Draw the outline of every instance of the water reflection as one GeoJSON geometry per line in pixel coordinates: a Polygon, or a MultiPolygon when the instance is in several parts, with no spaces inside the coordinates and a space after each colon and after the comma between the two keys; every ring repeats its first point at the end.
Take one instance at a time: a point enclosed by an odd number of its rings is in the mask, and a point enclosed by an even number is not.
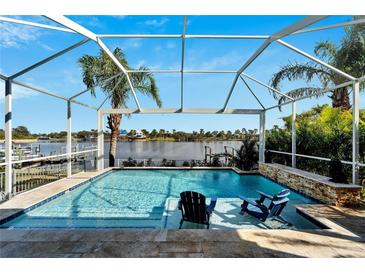
{"type": "MultiPolygon", "coordinates": [[[[224,152],[224,146],[230,146],[235,148],[239,148],[241,144],[239,141],[215,141],[213,142],[119,142],[117,148],[117,158],[121,158],[126,159],[130,157],[137,159],[146,159],[150,158],[163,159],[185,160],[196,159],[200,160],[204,159],[204,147],[209,145],[212,149],[212,153],[220,153],[224,152]]],[[[45,155],[65,153],[65,142],[60,142],[58,143],[38,143],[32,144],[33,147],[40,145],[41,153],[45,155]]],[[[74,142],[72,146],[78,146],[78,150],[88,147],[92,145],[96,146],[96,143],[84,142],[74,142]]],[[[108,158],[109,146],[109,142],[105,142],[104,146],[104,150],[106,154],[105,158],[108,158]]]]}

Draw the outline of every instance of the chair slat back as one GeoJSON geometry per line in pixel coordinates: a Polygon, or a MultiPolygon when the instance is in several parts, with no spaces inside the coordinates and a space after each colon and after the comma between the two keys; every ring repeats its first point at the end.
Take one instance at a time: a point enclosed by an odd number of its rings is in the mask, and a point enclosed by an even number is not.
{"type": "Polygon", "coordinates": [[[272,217],[276,217],[279,216],[289,200],[288,198],[282,198],[282,199],[275,201],[273,201],[269,207],[269,213],[268,218],[272,217]]]}
{"type": "Polygon", "coordinates": [[[191,191],[185,191],[187,192],[182,192],[180,195],[181,201],[183,208],[184,216],[186,220],[197,223],[205,223],[206,221],[206,200],[205,196],[199,193],[191,191]]]}

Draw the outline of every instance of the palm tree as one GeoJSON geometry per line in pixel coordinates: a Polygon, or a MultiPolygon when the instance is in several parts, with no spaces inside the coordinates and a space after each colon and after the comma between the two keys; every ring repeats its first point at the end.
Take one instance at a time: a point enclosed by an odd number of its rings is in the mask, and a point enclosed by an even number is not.
{"type": "MultiPolygon", "coordinates": [[[[105,80],[121,72],[120,70],[105,52],[101,51],[96,56],[86,55],[82,56],[78,61],[82,69],[83,77],[83,81],[87,88],[91,89],[91,94],[95,96],[95,90],[98,85],[108,97],[112,108],[116,109],[118,108],[127,107],[127,103],[132,94],[132,91],[128,83],[126,76],[122,74],[112,80],[105,82],[105,80]]],[[[162,105],[154,78],[152,74],[147,72],[140,72],[130,74],[132,84],[135,90],[153,98],[153,99],[160,108],[162,105]]],[[[120,132],[119,130],[122,118],[122,114],[109,114],[107,118],[107,126],[111,131],[111,135],[109,157],[109,165],[114,166],[115,162],[117,143],[120,132]]],[[[128,70],[131,70],[124,54],[120,48],[115,48],[113,54],[124,67],[128,70]]],[[[146,70],[146,67],[140,67],[139,70],[146,70]]]]}
{"type": "MultiPolygon", "coordinates": [[[[359,24],[346,27],[344,36],[339,45],[329,41],[325,41],[318,43],[315,47],[314,51],[317,56],[329,64],[355,77],[361,77],[365,72],[365,24],[359,24]]],[[[302,79],[309,83],[314,77],[318,78],[323,87],[304,87],[291,90],[286,94],[293,98],[297,98],[307,95],[313,95],[317,97],[315,93],[329,86],[329,84],[337,85],[347,81],[344,77],[314,62],[308,62],[303,64],[293,63],[281,67],[280,71],[275,74],[271,80],[271,86],[278,89],[281,82],[286,79],[290,81],[302,79]]],[[[347,110],[351,108],[349,97],[349,87],[344,87],[333,90],[329,96],[331,98],[333,107],[339,107],[347,110]]],[[[289,99],[285,97],[279,97],[279,104],[289,99]]],[[[354,16],[355,20],[365,16],[354,16]]],[[[365,86],[362,84],[360,88],[363,92],[365,86]]],[[[273,97],[277,98],[276,93],[273,97]]]]}

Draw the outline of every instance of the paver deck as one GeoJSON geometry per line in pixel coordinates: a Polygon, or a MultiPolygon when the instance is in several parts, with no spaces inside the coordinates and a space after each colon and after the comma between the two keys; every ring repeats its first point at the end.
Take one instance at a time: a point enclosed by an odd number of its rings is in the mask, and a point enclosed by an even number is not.
{"type": "Polygon", "coordinates": [[[279,230],[192,230],[128,230],[113,229],[107,230],[1,230],[0,251],[0,257],[255,257],[365,257],[365,242],[358,237],[341,235],[332,232],[279,230]]]}
{"type": "MultiPolygon", "coordinates": [[[[299,210],[329,227],[329,229],[303,230],[266,230],[254,229],[250,230],[236,229],[225,230],[185,229],[181,230],[135,229],[74,229],[10,230],[0,229],[0,257],[365,257],[365,209],[351,209],[320,205],[297,206],[299,210]]],[[[19,195],[7,202],[0,205],[0,217],[7,216],[20,209],[28,207],[57,193],[61,192],[96,175],[101,174],[98,172],[77,174],[70,179],[66,179],[37,188],[37,191],[31,191],[19,195]]]]}

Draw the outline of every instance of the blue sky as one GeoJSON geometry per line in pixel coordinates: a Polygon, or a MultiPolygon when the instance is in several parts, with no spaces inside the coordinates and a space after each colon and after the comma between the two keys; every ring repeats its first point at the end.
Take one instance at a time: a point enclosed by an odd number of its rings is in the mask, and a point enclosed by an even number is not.
{"type": "MultiPolygon", "coordinates": [[[[10,75],[82,39],[80,35],[36,28],[9,23],[0,22],[0,73],[10,75]]],[[[231,40],[187,39],[185,46],[185,69],[214,69],[237,70],[261,44],[263,40],[231,40]]],[[[162,128],[190,131],[202,129],[208,130],[229,130],[258,127],[258,117],[253,115],[158,115],[136,115],[123,119],[122,129],[162,128]]],[[[64,130],[66,126],[66,102],[15,86],[14,91],[13,120],[14,126],[25,125],[33,132],[47,132],[64,130]]],[[[44,88],[67,97],[84,89],[80,70],[76,60],[84,54],[97,54],[98,48],[92,41],[22,76],[17,80],[44,88]]],[[[271,34],[299,20],[303,16],[188,16],[187,34],[271,34]]],[[[132,68],[136,68],[142,65],[152,69],[179,69],[181,57],[181,39],[103,39],[107,46],[112,49],[118,47],[123,49],[132,68]]],[[[181,33],[183,16],[68,16],[95,33],[116,33],[177,34],[181,33]]],[[[184,78],[185,96],[185,107],[222,108],[234,75],[187,74],[184,78]]],[[[267,84],[273,75],[281,66],[291,62],[304,62],[309,60],[277,44],[273,44],[245,71],[267,84]]],[[[290,36],[284,40],[311,54],[317,41],[330,40],[338,43],[343,35],[343,29],[337,28],[312,33],[290,36]]],[[[180,107],[180,74],[168,74],[155,74],[156,79],[164,107],[180,107]]],[[[96,112],[74,104],[73,111],[73,131],[96,128],[96,112]]],[[[260,108],[258,104],[239,80],[228,105],[229,108],[260,108]]],[[[268,90],[249,80],[251,86],[266,107],[274,105],[275,101],[268,90]]],[[[282,125],[280,117],[290,114],[290,106],[286,106],[283,111],[273,110],[267,113],[267,129],[275,124],[282,125]]],[[[327,96],[319,99],[305,100],[298,103],[298,112],[304,111],[317,104],[330,103],[327,96]]],[[[102,91],[98,91],[96,99],[88,94],[80,96],[79,100],[96,106],[104,99],[102,91]]],[[[332,16],[312,26],[325,25],[350,20],[351,16],[332,16]]],[[[48,24],[56,24],[40,16],[17,16],[16,18],[48,24]]],[[[303,86],[303,82],[284,82],[280,90],[287,91],[293,88],[303,86]]],[[[150,98],[138,95],[142,108],[156,107],[150,98]]],[[[1,114],[4,107],[4,95],[2,82],[0,100],[1,114]]],[[[135,105],[132,100],[128,105],[133,109],[135,105]]]]}

